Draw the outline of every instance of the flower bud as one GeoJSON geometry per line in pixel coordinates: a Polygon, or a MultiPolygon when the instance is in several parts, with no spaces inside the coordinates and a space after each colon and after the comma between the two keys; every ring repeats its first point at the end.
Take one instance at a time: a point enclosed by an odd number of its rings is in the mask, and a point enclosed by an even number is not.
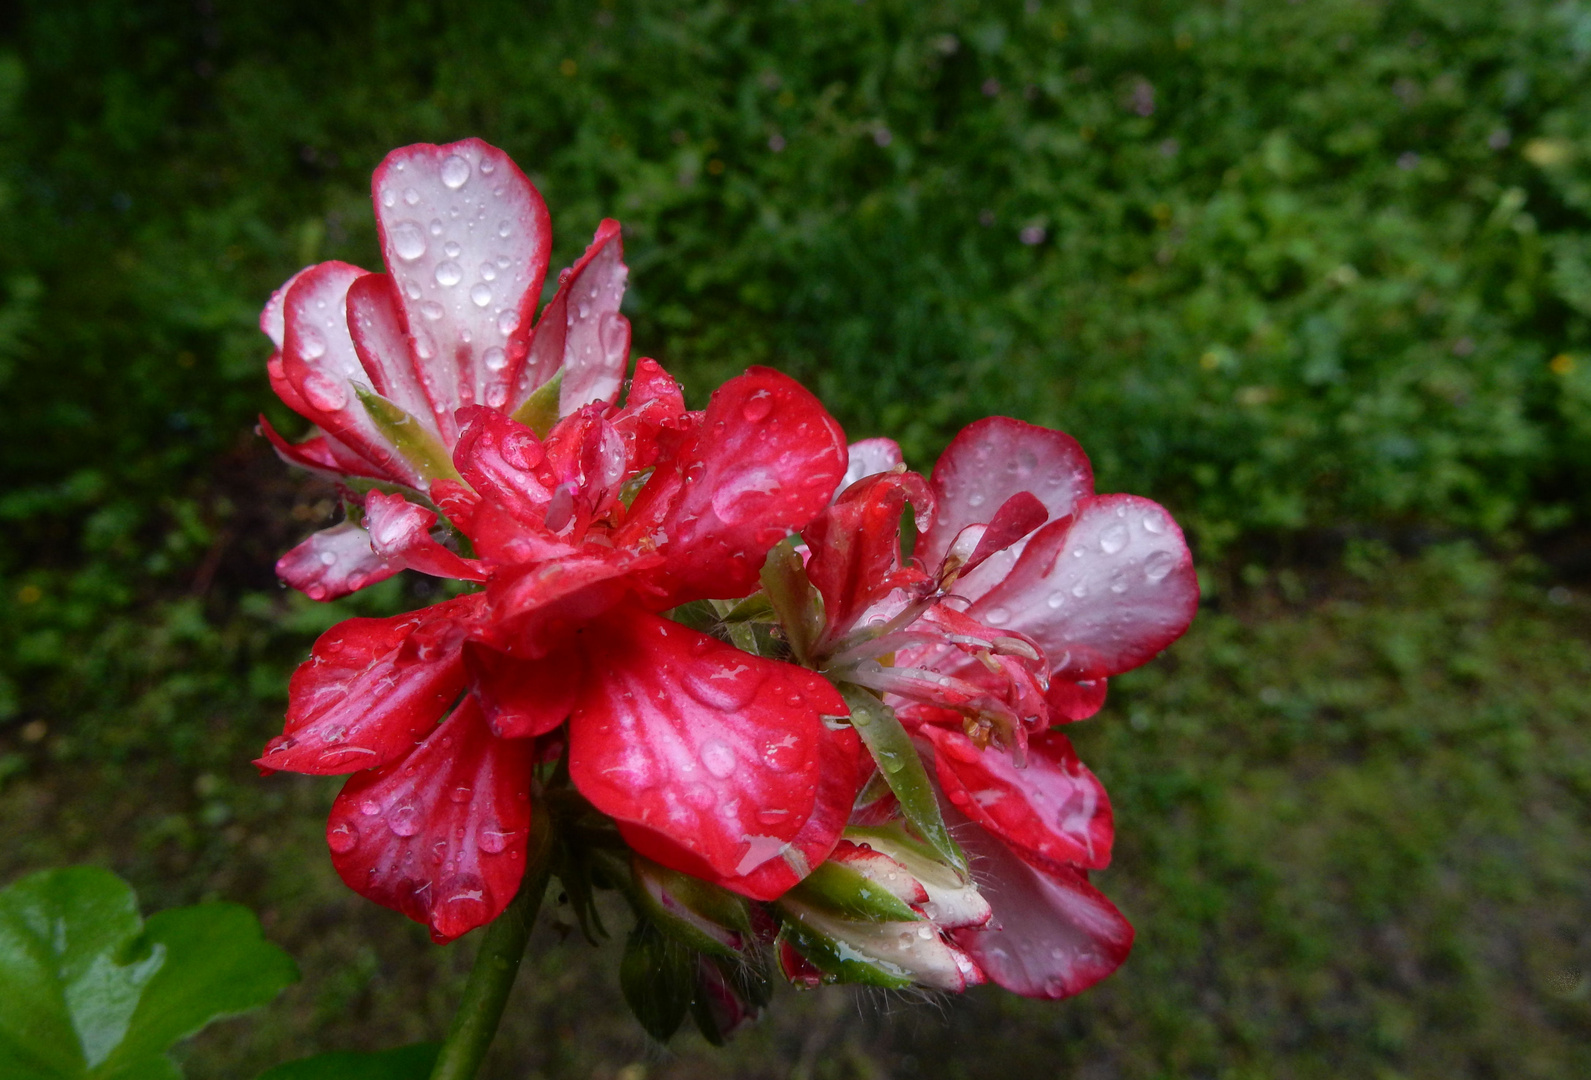
{"type": "Polygon", "coordinates": [[[751,938],[751,924],[748,904],[742,897],[685,873],[667,868],[635,854],[632,862],[636,899],[643,907],[648,918],[663,931],[694,950],[728,958],[736,958],[751,938]]]}

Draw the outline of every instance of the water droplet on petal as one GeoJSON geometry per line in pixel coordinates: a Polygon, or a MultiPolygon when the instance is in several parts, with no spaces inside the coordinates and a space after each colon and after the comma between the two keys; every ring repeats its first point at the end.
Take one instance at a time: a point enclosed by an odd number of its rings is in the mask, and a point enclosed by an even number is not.
{"type": "Polygon", "coordinates": [[[421,314],[426,318],[433,321],[438,320],[445,314],[445,310],[441,304],[434,301],[424,301],[419,306],[421,314]]]}
{"type": "Polygon", "coordinates": [[[1001,626],[1007,622],[1011,617],[1011,613],[1007,608],[1001,607],[993,607],[986,613],[986,617],[989,624],[993,626],[1001,626]]]}
{"type": "Polygon", "coordinates": [[[382,192],[381,201],[383,206],[389,208],[395,206],[396,198],[394,193],[389,189],[382,192]]]}
{"type": "Polygon", "coordinates": [[[449,792],[449,797],[450,801],[459,804],[469,801],[473,793],[473,789],[467,785],[458,785],[449,792]]]}
{"type": "Polygon", "coordinates": [[[968,497],[968,505],[973,508],[979,508],[985,503],[986,497],[981,493],[975,493],[968,497]]]}
{"type": "Polygon", "coordinates": [[[467,181],[471,174],[470,165],[462,158],[456,155],[451,155],[443,162],[440,172],[442,181],[448,188],[456,190],[462,187],[467,181]]]}
{"type": "Polygon", "coordinates": [[[298,351],[305,360],[314,360],[324,356],[327,350],[326,340],[319,330],[312,326],[304,326],[298,329],[297,335],[298,351]]]}
{"type": "Polygon", "coordinates": [[[691,669],[686,672],[683,680],[686,690],[701,703],[716,710],[733,711],[743,708],[751,701],[762,681],[762,676],[748,665],[731,662],[724,666],[713,664],[691,669]]]}
{"type": "Polygon", "coordinates": [[[1168,551],[1161,550],[1153,553],[1146,560],[1143,567],[1146,580],[1152,584],[1158,583],[1168,576],[1177,563],[1177,557],[1168,551]]]}
{"type": "Polygon", "coordinates": [[[768,390],[759,390],[746,401],[742,409],[743,418],[749,423],[758,423],[766,419],[771,414],[773,407],[773,396],[768,390]]]}
{"type": "Polygon", "coordinates": [[[499,333],[506,337],[512,334],[519,327],[519,317],[516,311],[509,309],[500,313],[497,319],[497,326],[499,333]]]}
{"type": "Polygon", "coordinates": [[[405,804],[392,810],[387,817],[387,825],[394,834],[400,837],[409,837],[414,835],[419,831],[420,821],[420,816],[416,807],[411,804],[405,804]]]}
{"type": "Polygon", "coordinates": [[[511,431],[502,441],[499,448],[500,454],[511,467],[522,470],[529,470],[541,462],[544,456],[543,448],[531,433],[524,431],[511,431]]]}
{"type": "Polygon", "coordinates": [[[335,565],[337,558],[334,553],[328,551],[323,553],[318,557],[321,564],[329,567],[335,565]]]}
{"type": "Polygon", "coordinates": [[[493,295],[490,286],[484,283],[476,283],[471,289],[469,294],[472,302],[478,307],[484,308],[490,304],[493,295]]]}
{"type": "Polygon", "coordinates": [[[721,779],[728,777],[735,769],[738,760],[733,749],[724,742],[714,739],[708,739],[702,745],[699,753],[703,765],[712,776],[721,779]]]}
{"type": "Polygon", "coordinates": [[[482,279],[488,282],[495,280],[497,273],[497,269],[494,264],[488,261],[481,264],[479,272],[482,279]]]}
{"type": "Polygon", "coordinates": [[[447,258],[457,258],[461,252],[461,246],[456,242],[450,240],[444,244],[443,248],[444,254],[447,258]]]}
{"type": "Polygon", "coordinates": [[[512,230],[511,222],[504,220],[499,223],[497,230],[497,234],[502,238],[510,237],[512,230]]]}
{"type": "Polygon", "coordinates": [[[403,199],[406,204],[410,206],[416,205],[420,200],[420,196],[416,189],[411,187],[405,189],[403,193],[403,199]]]}
{"type": "Polygon", "coordinates": [[[1099,541],[1101,550],[1108,555],[1112,555],[1122,550],[1128,539],[1128,534],[1125,525],[1119,524],[1113,524],[1101,533],[1099,541]]]}
{"type": "Polygon", "coordinates": [[[433,218],[428,225],[428,230],[432,236],[440,236],[443,231],[443,225],[440,219],[433,218]]]}
{"type": "Polygon", "coordinates": [[[513,835],[511,831],[505,831],[499,826],[494,823],[483,828],[478,836],[477,845],[481,851],[491,854],[496,854],[504,851],[513,835]]]}
{"type": "Polygon", "coordinates": [[[327,375],[317,371],[306,376],[300,389],[306,400],[312,407],[325,412],[334,412],[342,410],[347,403],[347,394],[343,384],[327,375]]]}
{"type": "Polygon", "coordinates": [[[1071,592],[1074,597],[1082,598],[1087,595],[1087,586],[1085,582],[1079,581],[1072,586],[1071,592]]]}
{"type": "Polygon", "coordinates": [[[1145,514],[1140,520],[1141,527],[1148,533],[1157,535],[1165,533],[1165,522],[1159,514],[1151,512],[1145,514]]]}
{"type": "Polygon", "coordinates": [[[328,831],[327,837],[328,845],[335,854],[344,854],[350,851],[358,844],[359,838],[358,829],[350,822],[344,821],[332,826],[328,831]]]}
{"type": "Polygon", "coordinates": [[[1065,603],[1065,595],[1058,590],[1049,594],[1046,601],[1048,607],[1052,609],[1058,609],[1065,603]]]}
{"type": "Polygon", "coordinates": [[[508,366],[508,362],[505,350],[496,346],[486,349],[482,355],[483,362],[487,369],[494,372],[500,372],[508,366]]]}
{"type": "Polygon", "coordinates": [[[416,221],[406,220],[396,223],[388,232],[388,237],[396,254],[405,261],[413,261],[423,255],[428,244],[421,226],[416,221]]]}
{"type": "Polygon", "coordinates": [[[439,286],[451,287],[462,281],[463,273],[462,269],[457,262],[449,260],[438,264],[434,272],[434,277],[439,286]]]}

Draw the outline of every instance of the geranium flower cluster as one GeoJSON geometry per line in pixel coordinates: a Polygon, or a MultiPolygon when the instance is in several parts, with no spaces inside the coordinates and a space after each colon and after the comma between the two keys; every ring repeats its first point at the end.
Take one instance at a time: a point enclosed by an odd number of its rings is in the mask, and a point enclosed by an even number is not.
{"type": "Polygon", "coordinates": [[[341,484],[348,518],[305,539],[277,564],[282,579],[316,600],[333,600],[407,569],[453,581],[451,598],[396,618],[351,618],[325,633],[292,679],[286,726],[257,759],[262,769],[348,777],[326,829],[333,865],[353,890],[422,922],[444,943],[499,916],[543,850],[584,926],[601,928],[593,890],[617,889],[637,918],[623,974],[626,993],[650,1032],[665,1038],[690,1008],[709,1038],[721,1037],[766,1004],[768,959],[798,985],[845,981],[954,990],[986,980],[1035,998],[1074,995],[1116,969],[1132,944],[1132,927],[1087,879],[1111,859],[1110,801],[1058,727],[1099,710],[1108,678],[1143,663],[1184,632],[1197,606],[1196,579],[1179,528],[1157,504],[1130,495],[1095,495],[1088,459],[1070,436],[1001,417],[974,423],[954,440],[927,478],[907,470],[895,443],[874,438],[851,445],[815,396],[782,373],[755,368],[719,387],[699,412],[655,360],[630,361],[621,229],[607,220],[537,314],[551,245],[548,213],[535,187],[499,149],[469,140],[395,150],[373,176],[384,274],[329,261],[297,273],[271,299],[262,316],[275,392],[319,433],[294,445],[261,421],[281,457],[341,484]],[[917,529],[909,557],[900,534],[909,509],[917,529]]]}

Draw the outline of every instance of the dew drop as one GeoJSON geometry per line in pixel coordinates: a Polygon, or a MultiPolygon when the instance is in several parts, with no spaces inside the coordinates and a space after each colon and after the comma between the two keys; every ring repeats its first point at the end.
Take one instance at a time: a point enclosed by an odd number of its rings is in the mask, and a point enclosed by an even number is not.
{"type": "Polygon", "coordinates": [[[712,776],[719,779],[727,778],[735,769],[738,760],[733,749],[720,740],[710,739],[704,742],[700,749],[700,757],[703,765],[712,776]]]}
{"type": "Polygon", "coordinates": [[[483,282],[477,282],[470,290],[470,299],[478,308],[484,308],[489,305],[493,297],[491,288],[483,282]]]}
{"type": "Polygon", "coordinates": [[[1065,603],[1065,597],[1063,592],[1058,590],[1049,594],[1046,601],[1048,607],[1052,609],[1058,609],[1065,603]]]}
{"type": "Polygon", "coordinates": [[[411,187],[405,189],[403,193],[403,199],[406,204],[410,206],[416,205],[420,200],[420,196],[416,189],[411,187]]]}
{"type": "Polygon", "coordinates": [[[588,303],[582,301],[578,306],[578,317],[583,320],[588,318],[590,314],[590,307],[588,303]]]}
{"type": "Polygon", "coordinates": [[[485,403],[489,408],[500,409],[506,405],[508,394],[507,387],[498,382],[487,388],[485,394],[485,403]]]}
{"type": "Polygon", "coordinates": [[[449,792],[449,798],[453,803],[460,804],[467,802],[471,797],[473,793],[473,789],[466,785],[458,785],[449,792]]]}
{"type": "Polygon", "coordinates": [[[318,557],[321,564],[329,567],[335,565],[337,558],[335,554],[329,551],[323,553],[318,557]]]}
{"type": "Polygon", "coordinates": [[[468,163],[462,158],[456,155],[451,155],[443,162],[440,172],[443,183],[450,189],[457,190],[465,184],[471,175],[471,169],[468,163]]]}
{"type": "Polygon", "coordinates": [[[462,281],[463,273],[462,269],[457,262],[449,260],[438,264],[434,272],[434,277],[439,286],[451,287],[462,281]]]}
{"type": "Polygon", "coordinates": [[[1011,617],[1011,613],[1007,608],[1001,607],[993,607],[986,614],[989,625],[1001,626],[1008,622],[1011,617]]]}
{"type": "Polygon", "coordinates": [[[1150,555],[1144,564],[1144,574],[1147,581],[1152,584],[1158,583],[1167,577],[1176,564],[1177,559],[1171,552],[1162,550],[1150,555]]]}
{"type": "Polygon", "coordinates": [[[344,408],[347,402],[347,395],[343,385],[339,382],[321,372],[312,372],[304,379],[301,390],[306,400],[312,407],[325,412],[336,412],[344,408]]]}
{"type": "Polygon", "coordinates": [[[789,811],[784,809],[768,808],[758,811],[756,817],[760,824],[771,826],[781,824],[789,817],[789,811]]]}
{"type": "Polygon", "coordinates": [[[416,807],[411,804],[406,804],[396,808],[390,812],[387,818],[387,825],[394,834],[400,837],[409,837],[415,835],[419,830],[420,816],[416,807]]]}
{"type": "Polygon", "coordinates": [[[384,207],[390,208],[394,206],[396,202],[396,195],[389,189],[382,192],[381,200],[384,207]]]}
{"type": "Polygon", "coordinates": [[[508,361],[505,350],[496,346],[486,349],[482,355],[483,362],[487,369],[494,372],[500,372],[508,366],[508,361]]]}
{"type": "Polygon", "coordinates": [[[371,800],[366,800],[360,804],[360,813],[368,817],[373,817],[380,814],[381,808],[378,802],[371,800]]]}
{"type": "Polygon", "coordinates": [[[497,231],[497,235],[502,238],[510,237],[512,230],[511,222],[504,220],[498,224],[497,231]]]}
{"type": "Polygon", "coordinates": [[[482,851],[491,854],[498,854],[505,850],[512,833],[504,830],[496,824],[491,824],[482,829],[478,836],[477,845],[482,851]]]}
{"type": "Polygon", "coordinates": [[[921,940],[926,941],[934,938],[934,932],[931,927],[924,925],[917,928],[917,937],[921,940]]]}
{"type": "Polygon", "coordinates": [[[499,333],[506,337],[512,334],[519,327],[519,317],[516,311],[509,309],[500,313],[497,319],[497,326],[499,333]]]}
{"type": "Polygon", "coordinates": [[[443,225],[440,219],[432,219],[428,227],[429,233],[433,236],[440,236],[443,231],[443,225]]]}
{"type": "Polygon", "coordinates": [[[304,326],[298,329],[297,340],[299,353],[305,360],[314,360],[324,356],[327,350],[326,340],[319,330],[312,326],[304,326]]]}
{"type": "Polygon", "coordinates": [[[410,280],[405,282],[404,287],[405,295],[411,300],[418,300],[422,294],[421,288],[417,282],[410,280]]]}
{"type": "Polygon", "coordinates": [[[482,263],[479,270],[479,273],[482,279],[488,282],[495,280],[498,272],[496,266],[492,263],[488,261],[482,263]]]}
{"type": "Polygon", "coordinates": [[[352,850],[357,844],[359,840],[359,834],[357,829],[351,822],[343,821],[331,827],[328,831],[327,837],[328,845],[335,854],[344,854],[352,850]]]}
{"type": "Polygon", "coordinates": [[[1166,531],[1163,519],[1157,514],[1147,512],[1139,521],[1145,532],[1156,535],[1162,534],[1166,531]]]}
{"type": "Polygon", "coordinates": [[[505,436],[499,447],[499,452],[507,464],[516,469],[525,470],[532,469],[543,460],[544,453],[540,444],[533,435],[526,431],[516,430],[505,436]]]}
{"type": "Polygon", "coordinates": [[[1074,597],[1081,598],[1087,596],[1087,585],[1084,581],[1079,581],[1072,586],[1071,592],[1074,597]]]}
{"type": "Polygon", "coordinates": [[[1122,550],[1128,539],[1128,534],[1125,525],[1119,524],[1113,524],[1101,533],[1099,541],[1101,550],[1108,555],[1112,555],[1122,550]]]}
{"type": "Polygon", "coordinates": [[[444,254],[448,259],[457,258],[460,254],[462,249],[458,243],[450,240],[445,243],[443,247],[444,254]]]}
{"type": "Polygon", "coordinates": [[[412,261],[422,256],[427,246],[425,235],[420,225],[411,219],[396,223],[388,232],[388,237],[396,254],[405,261],[412,261]]]}
{"type": "Polygon", "coordinates": [[[973,508],[979,508],[985,503],[986,497],[981,493],[975,493],[968,497],[968,505],[973,508]]]}
{"type": "Polygon", "coordinates": [[[772,394],[766,390],[760,390],[744,403],[742,410],[743,417],[749,423],[759,423],[768,418],[772,411],[774,402],[772,394]]]}
{"type": "Polygon", "coordinates": [[[752,699],[762,680],[748,665],[732,664],[725,666],[711,664],[689,670],[683,680],[686,690],[701,703],[718,710],[733,711],[745,707],[752,699]]]}

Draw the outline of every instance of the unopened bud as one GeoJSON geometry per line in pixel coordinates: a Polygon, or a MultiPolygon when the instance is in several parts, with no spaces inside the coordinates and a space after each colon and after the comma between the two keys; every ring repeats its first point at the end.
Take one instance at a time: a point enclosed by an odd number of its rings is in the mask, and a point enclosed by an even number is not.
{"type": "Polygon", "coordinates": [[[632,859],[632,870],[637,887],[636,898],[645,908],[648,918],[663,931],[694,950],[729,958],[737,957],[752,934],[748,903],[738,895],[685,873],[667,868],[637,855],[632,859]]]}

